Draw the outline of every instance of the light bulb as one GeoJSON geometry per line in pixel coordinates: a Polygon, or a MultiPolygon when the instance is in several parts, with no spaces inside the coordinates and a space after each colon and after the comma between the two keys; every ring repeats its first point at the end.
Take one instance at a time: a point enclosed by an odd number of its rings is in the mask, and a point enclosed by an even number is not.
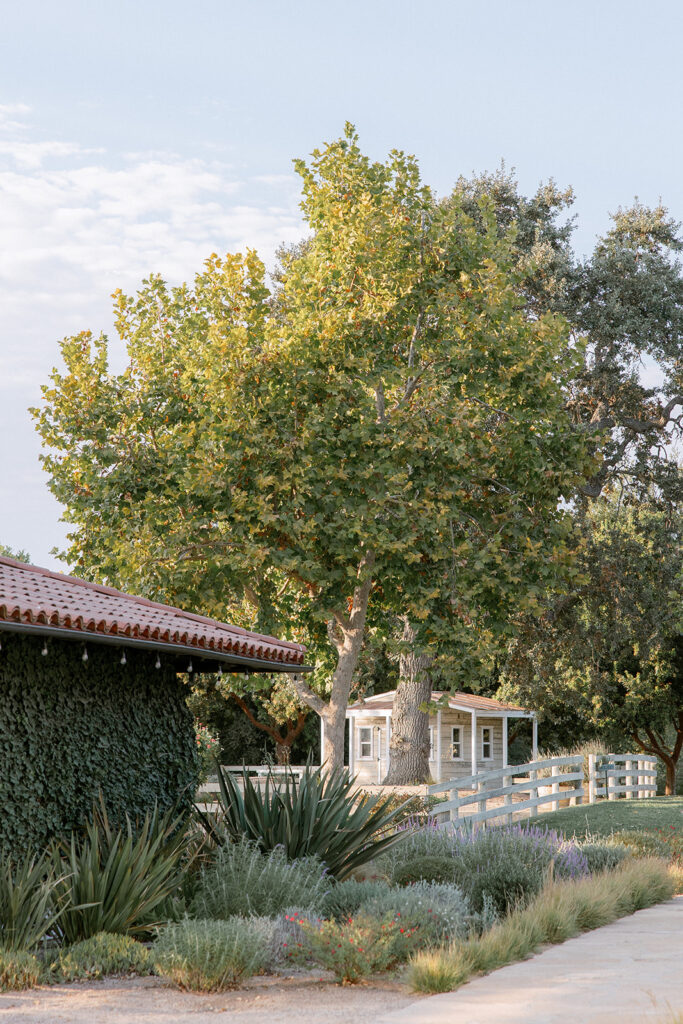
{"type": "Polygon", "coordinates": [[[159,654],[157,653],[155,665],[155,668],[158,669],[162,666],[161,665],[159,654]]]}
{"type": "Polygon", "coordinates": [[[84,647],[84,650],[82,655],[82,659],[83,663],[88,661],[88,656],[87,647],[84,647]]]}
{"type": "Polygon", "coordinates": [[[193,664],[191,658],[188,665],[188,670],[187,668],[188,673],[192,673],[193,671],[193,664]]]}
{"type": "Polygon", "coordinates": [[[45,641],[41,652],[43,656],[47,656],[48,654],[48,649],[47,642],[45,641]]]}
{"type": "Polygon", "coordinates": [[[124,650],[121,657],[120,662],[121,665],[125,665],[127,662],[125,650],[124,650]]]}

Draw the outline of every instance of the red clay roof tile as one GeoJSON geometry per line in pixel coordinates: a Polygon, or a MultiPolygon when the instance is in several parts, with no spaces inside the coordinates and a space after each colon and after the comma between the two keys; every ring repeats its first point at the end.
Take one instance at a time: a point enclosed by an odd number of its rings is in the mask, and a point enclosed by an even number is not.
{"type": "Polygon", "coordinates": [[[254,633],[232,625],[100,585],[0,556],[0,622],[47,625],[53,628],[80,632],[96,641],[98,636],[144,639],[163,650],[164,646],[175,645],[197,649],[200,654],[213,651],[223,654],[235,653],[245,658],[294,666],[303,665],[305,648],[301,645],[254,633]]]}

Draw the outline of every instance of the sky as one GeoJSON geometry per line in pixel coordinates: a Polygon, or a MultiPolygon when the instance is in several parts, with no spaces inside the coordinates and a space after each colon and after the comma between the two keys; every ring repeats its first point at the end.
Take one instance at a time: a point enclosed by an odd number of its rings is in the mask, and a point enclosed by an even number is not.
{"type": "Polygon", "coordinates": [[[59,340],[83,329],[110,334],[115,370],[125,364],[112,327],[110,295],[117,287],[132,293],[149,273],[160,273],[174,284],[193,277],[209,254],[256,248],[269,265],[279,243],[296,241],[304,233],[292,160],[341,135],[346,120],[356,124],[364,150],[379,160],[395,147],[417,155],[424,180],[440,194],[448,193],[459,175],[496,169],[503,159],[528,193],[549,177],[576,190],[576,249],[587,256],[619,205],[662,202],[683,221],[683,133],[681,129],[683,6],[678,0],[420,0],[286,0],[183,0],[118,0],[115,4],[92,0],[28,0],[3,4],[0,65],[0,543],[27,550],[36,564],[66,569],[51,551],[63,547],[66,530],[39,463],[40,443],[27,409],[40,403],[40,390],[59,361],[59,340]]]}

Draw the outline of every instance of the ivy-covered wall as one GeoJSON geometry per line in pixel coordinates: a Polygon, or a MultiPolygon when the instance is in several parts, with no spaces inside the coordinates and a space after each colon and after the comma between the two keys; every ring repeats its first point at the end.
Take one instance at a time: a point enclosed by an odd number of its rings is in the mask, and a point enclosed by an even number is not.
{"type": "Polygon", "coordinates": [[[196,786],[198,761],[192,717],[186,705],[187,687],[162,655],[160,669],[155,668],[156,654],[126,649],[126,665],[120,665],[122,648],[89,643],[87,662],[82,659],[84,646],[80,643],[49,638],[47,656],[42,655],[43,638],[2,633],[0,656],[0,853],[43,847],[51,837],[65,835],[85,821],[101,791],[109,814],[118,819],[125,811],[133,818],[142,815],[157,802],[162,810],[177,803],[190,807],[196,786]]]}

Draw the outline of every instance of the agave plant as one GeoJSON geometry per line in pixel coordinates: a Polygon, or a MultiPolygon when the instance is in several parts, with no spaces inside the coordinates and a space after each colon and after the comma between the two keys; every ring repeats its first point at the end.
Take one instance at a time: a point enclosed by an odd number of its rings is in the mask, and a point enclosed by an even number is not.
{"type": "Polygon", "coordinates": [[[65,880],[55,874],[49,860],[45,855],[37,856],[30,855],[15,864],[9,856],[0,862],[0,949],[15,951],[33,949],[53,929],[64,910],[64,899],[60,900],[55,891],[65,880]]]}
{"type": "Polygon", "coordinates": [[[110,824],[105,811],[96,811],[82,838],[72,835],[70,842],[55,843],[51,853],[54,873],[61,875],[56,884],[57,897],[66,905],[58,924],[64,940],[70,944],[89,938],[101,932],[139,936],[147,935],[162,921],[161,908],[178,889],[184,870],[183,861],[188,840],[182,827],[183,819],[170,811],[160,815],[157,809],[146,815],[141,827],[135,831],[129,819],[125,828],[114,829],[110,824]]]}
{"type": "Polygon", "coordinates": [[[202,821],[217,842],[251,839],[266,853],[281,846],[289,860],[316,855],[324,862],[329,874],[342,881],[356,869],[406,837],[408,830],[397,831],[392,827],[403,810],[403,804],[396,807],[393,798],[371,797],[361,802],[354,791],[354,784],[347,770],[328,770],[306,766],[299,780],[289,770],[276,778],[269,772],[263,788],[255,786],[244,767],[240,784],[218,765],[220,813],[212,818],[199,812],[202,821]]]}

